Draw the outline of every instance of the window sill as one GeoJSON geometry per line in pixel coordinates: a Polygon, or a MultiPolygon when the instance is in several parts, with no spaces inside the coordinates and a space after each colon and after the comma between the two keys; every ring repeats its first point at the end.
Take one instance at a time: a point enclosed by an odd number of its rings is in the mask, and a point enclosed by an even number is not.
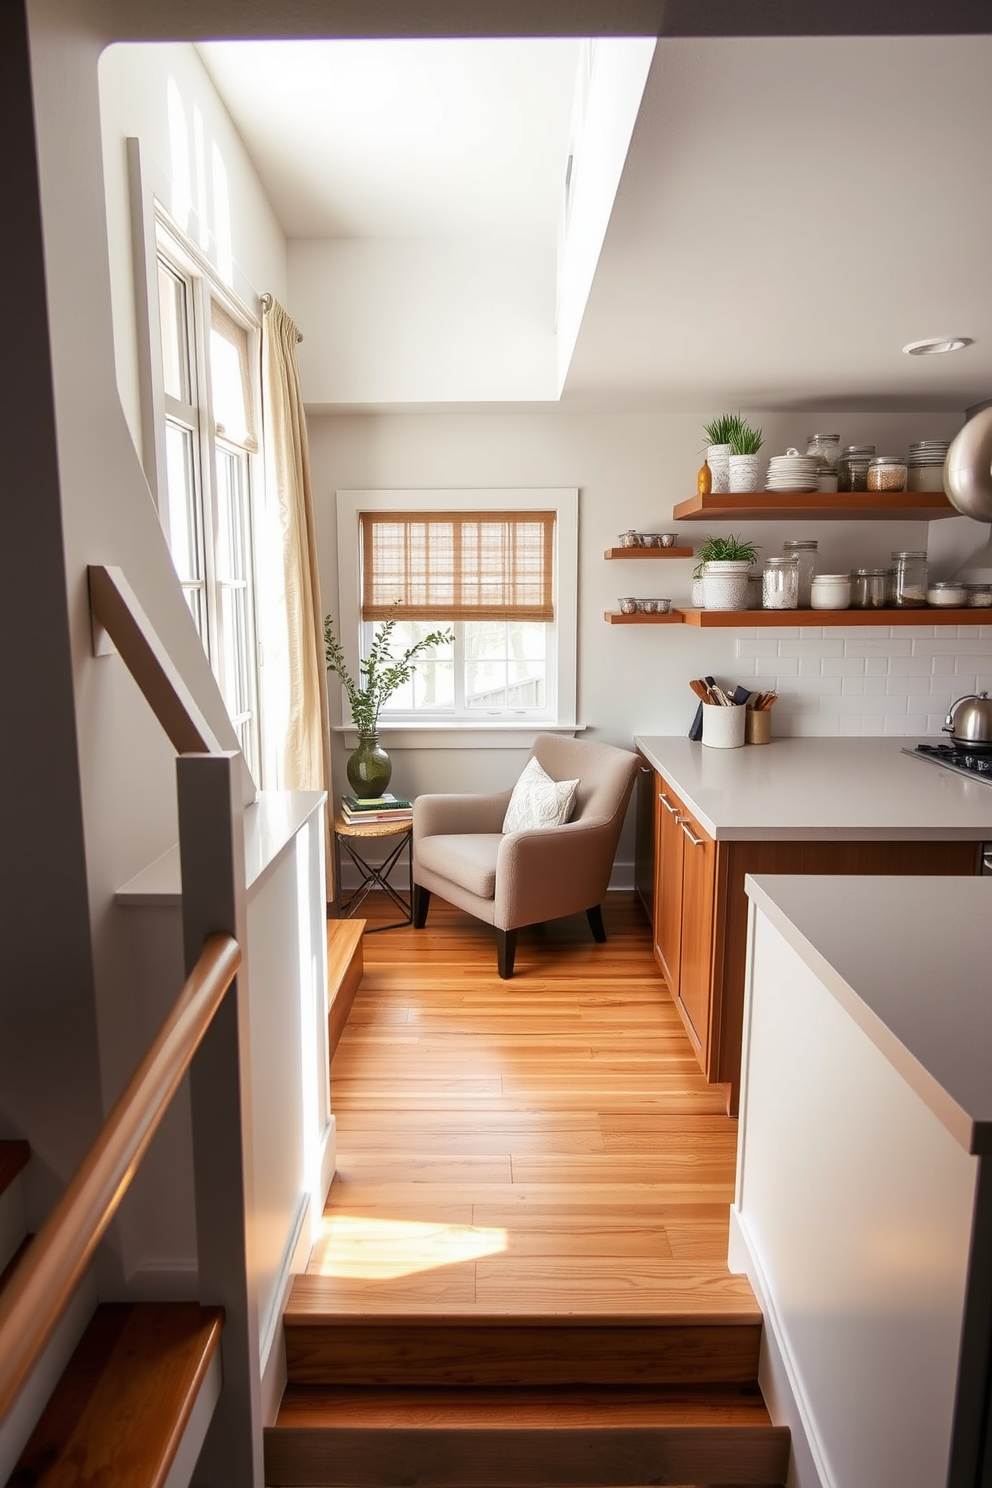
{"type": "MultiPolygon", "coordinates": [[[[560,733],[573,737],[585,730],[586,725],[553,723],[545,721],[513,722],[467,722],[450,720],[445,722],[413,722],[381,723],[379,727],[380,743],[388,751],[403,749],[529,749],[538,735],[544,733],[560,733]]],[[[347,748],[357,748],[358,734],[353,724],[332,726],[332,733],[342,734],[347,748]]]]}

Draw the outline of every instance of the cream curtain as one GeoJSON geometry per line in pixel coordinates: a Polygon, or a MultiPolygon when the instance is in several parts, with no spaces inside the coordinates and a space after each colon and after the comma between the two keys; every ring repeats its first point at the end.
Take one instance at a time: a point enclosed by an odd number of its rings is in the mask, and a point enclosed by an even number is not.
{"type": "Polygon", "coordinates": [[[262,376],[263,432],[268,497],[276,499],[282,532],[289,683],[289,704],[284,746],[284,781],[286,789],[326,790],[328,799],[325,823],[328,903],[334,899],[332,794],[323,619],[317,559],[307,433],[296,352],[299,334],[295,323],[276,300],[269,298],[262,329],[262,376]]]}

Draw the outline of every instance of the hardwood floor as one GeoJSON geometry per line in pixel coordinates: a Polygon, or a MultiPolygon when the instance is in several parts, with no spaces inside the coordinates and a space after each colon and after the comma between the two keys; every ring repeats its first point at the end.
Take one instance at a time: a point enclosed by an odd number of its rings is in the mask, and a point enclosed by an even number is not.
{"type": "MultiPolygon", "coordinates": [[[[332,1064],[332,1105],[338,1121],[338,1169],[309,1269],[312,1297],[342,1313],[413,1312],[423,1308],[468,1314],[605,1314],[730,1322],[758,1316],[749,1285],[726,1271],[727,1230],[736,1152],[736,1122],[724,1116],[721,1090],[706,1085],[652,956],[647,924],[633,895],[611,895],[604,912],[609,941],[596,946],[582,917],[521,931],[515,978],[499,981],[493,930],[435,899],[426,930],[393,930],[364,939],[365,974],[332,1064]]],[[[371,902],[370,925],[388,910],[371,902]]]]}

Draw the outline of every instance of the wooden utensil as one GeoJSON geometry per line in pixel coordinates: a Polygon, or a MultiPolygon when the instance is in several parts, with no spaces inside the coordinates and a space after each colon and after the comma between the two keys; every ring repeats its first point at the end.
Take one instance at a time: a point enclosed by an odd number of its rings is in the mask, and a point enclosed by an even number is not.
{"type": "Polygon", "coordinates": [[[704,682],[699,679],[694,679],[689,681],[689,685],[694,694],[702,701],[707,703],[711,701],[709,690],[704,682]]]}

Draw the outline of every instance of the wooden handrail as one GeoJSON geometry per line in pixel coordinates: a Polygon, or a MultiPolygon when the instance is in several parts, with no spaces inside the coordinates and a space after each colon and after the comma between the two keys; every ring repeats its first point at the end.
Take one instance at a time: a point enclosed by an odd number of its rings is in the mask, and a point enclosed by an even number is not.
{"type": "Polygon", "coordinates": [[[23,1258],[0,1297],[0,1419],[2,1423],[60,1317],[128,1187],[139,1164],[240,965],[241,950],[231,935],[210,935],[198,961],[148,1053],[123,1092],[78,1171],[23,1258]]]}

